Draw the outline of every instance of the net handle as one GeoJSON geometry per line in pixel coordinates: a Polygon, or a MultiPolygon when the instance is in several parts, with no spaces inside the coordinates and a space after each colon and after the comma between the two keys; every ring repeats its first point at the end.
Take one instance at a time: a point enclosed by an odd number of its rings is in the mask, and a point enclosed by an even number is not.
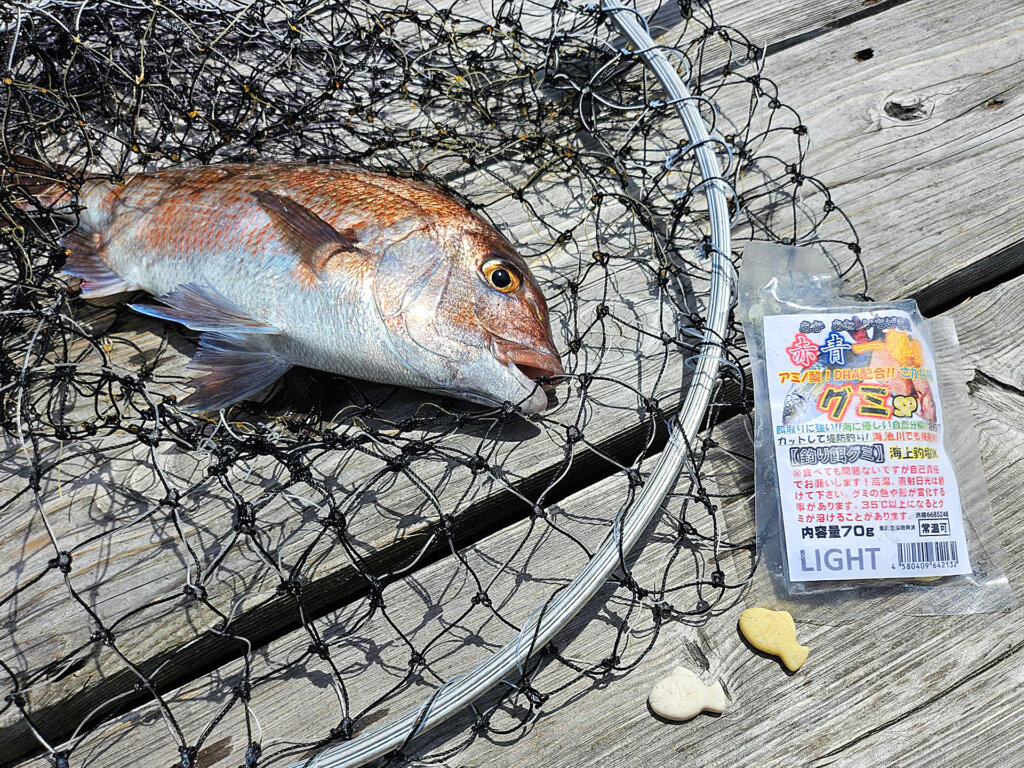
{"type": "Polygon", "coordinates": [[[670,429],[669,441],[635,503],[622,514],[585,567],[573,581],[529,617],[519,636],[465,675],[451,678],[425,704],[406,712],[389,723],[351,740],[330,746],[311,759],[292,764],[289,768],[355,768],[402,748],[410,740],[459,712],[509,675],[515,673],[535,651],[542,649],[588,602],[608,580],[620,562],[620,553],[628,553],[653,519],[687,462],[688,447],[697,436],[712,396],[722,356],[733,289],[730,230],[726,184],[700,109],[676,70],[651,37],[642,15],[616,0],[601,0],[601,6],[663,86],[683,123],[698,164],[710,219],[710,296],[703,336],[692,381],[683,405],[670,429]]]}

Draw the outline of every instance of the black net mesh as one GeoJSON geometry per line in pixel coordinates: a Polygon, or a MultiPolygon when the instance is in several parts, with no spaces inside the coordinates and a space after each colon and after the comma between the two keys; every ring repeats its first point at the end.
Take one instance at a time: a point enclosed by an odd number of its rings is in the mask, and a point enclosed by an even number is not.
{"type": "MultiPolygon", "coordinates": [[[[0,763],[42,753],[60,765],[170,764],[281,765],[307,758],[326,743],[355,736],[420,702],[516,634],[524,621],[574,574],[641,487],[688,386],[708,296],[708,226],[694,151],[663,91],[597,5],[565,2],[452,3],[328,0],[27,0],[0,8],[4,45],[0,66],[0,224],[0,391],[6,447],[0,491],[0,763]],[[511,404],[492,409],[308,370],[294,371],[269,393],[214,416],[185,413],[174,404],[190,391],[185,370],[196,337],[109,301],[86,302],[60,272],[83,178],[123,182],[136,172],[172,166],[272,159],[349,163],[432,181],[487,218],[515,244],[543,285],[565,367],[554,409],[527,419],[511,404]],[[35,176],[64,182],[71,193],[49,207],[23,179],[28,158],[35,176]]],[[[722,340],[727,357],[702,441],[690,447],[695,474],[682,479],[642,554],[627,559],[580,626],[476,705],[437,752],[411,740],[403,757],[445,759],[469,739],[513,735],[545,704],[548,669],[559,668],[584,691],[637,665],[666,622],[704,622],[735,599],[754,567],[750,542],[729,540],[720,508],[750,491],[743,427],[750,413],[738,325],[722,340]],[[741,438],[724,447],[715,426],[728,418],[741,438]]],[[[736,30],[721,24],[705,1],[640,6],[639,10],[690,86],[710,127],[729,188],[737,253],[748,239],[823,244],[842,274],[862,281],[856,235],[824,186],[805,171],[806,130],[763,72],[764,52],[736,30]]]]}

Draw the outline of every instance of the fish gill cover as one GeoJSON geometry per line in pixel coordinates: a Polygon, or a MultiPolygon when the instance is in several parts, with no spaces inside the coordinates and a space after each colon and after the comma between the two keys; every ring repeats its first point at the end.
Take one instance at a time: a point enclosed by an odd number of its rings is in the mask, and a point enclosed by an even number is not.
{"type": "MultiPolygon", "coordinates": [[[[125,765],[161,755],[160,765],[285,765],[413,707],[503,643],[575,573],[641,487],[688,385],[708,297],[708,227],[694,150],[660,86],[596,3],[468,3],[235,0],[18,0],[0,9],[4,46],[0,63],[0,393],[5,444],[0,493],[0,763],[41,753],[59,765],[125,765]],[[190,414],[175,406],[190,390],[185,369],[197,337],[107,301],[85,302],[60,271],[78,212],[76,190],[86,177],[123,182],[139,171],[186,165],[269,160],[348,163],[429,182],[451,193],[505,234],[527,261],[549,300],[554,337],[565,366],[552,410],[525,419],[512,404],[491,408],[306,370],[293,371],[266,396],[233,406],[219,416],[190,414]],[[39,194],[52,181],[68,189],[57,201],[39,194]]],[[[744,348],[736,323],[721,342],[728,355],[701,441],[689,446],[694,473],[681,479],[641,554],[629,559],[569,632],[430,741],[414,741],[392,760],[446,758],[477,737],[520,734],[551,693],[595,688],[636,666],[667,626],[703,623],[735,600],[754,567],[749,517],[751,400],[743,385],[744,348]]],[[[840,273],[861,280],[856,234],[824,186],[805,171],[806,129],[766,74],[764,52],[702,2],[679,1],[637,9],[688,83],[711,130],[730,195],[734,243],[753,239],[825,245],[840,273]]]]}

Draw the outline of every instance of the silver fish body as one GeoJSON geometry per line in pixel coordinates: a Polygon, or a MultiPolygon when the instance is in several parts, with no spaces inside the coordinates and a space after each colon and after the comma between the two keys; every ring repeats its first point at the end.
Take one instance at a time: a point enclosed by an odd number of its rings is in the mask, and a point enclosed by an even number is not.
{"type": "Polygon", "coordinates": [[[509,401],[531,414],[547,408],[547,395],[534,379],[563,373],[552,340],[545,299],[525,263],[498,232],[450,198],[425,185],[344,166],[260,165],[215,166],[138,175],[122,188],[91,182],[83,188],[84,213],[79,228],[68,240],[71,253],[66,271],[84,278],[84,295],[94,297],[138,288],[160,298],[160,304],[133,304],[140,312],[182,323],[203,333],[194,366],[205,372],[188,404],[198,410],[222,407],[262,389],[295,364],[388,384],[407,386],[491,405],[509,401]]]}

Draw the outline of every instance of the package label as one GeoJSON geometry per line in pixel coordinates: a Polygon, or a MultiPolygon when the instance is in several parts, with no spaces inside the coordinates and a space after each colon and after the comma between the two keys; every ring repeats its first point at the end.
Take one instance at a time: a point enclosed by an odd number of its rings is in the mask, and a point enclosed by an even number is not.
{"type": "Polygon", "coordinates": [[[942,411],[932,353],[908,313],[896,310],[865,311],[854,314],[829,312],[764,317],[765,348],[774,440],[790,578],[793,582],[918,577],[971,573],[958,490],[950,460],[944,449],[942,411]]]}

